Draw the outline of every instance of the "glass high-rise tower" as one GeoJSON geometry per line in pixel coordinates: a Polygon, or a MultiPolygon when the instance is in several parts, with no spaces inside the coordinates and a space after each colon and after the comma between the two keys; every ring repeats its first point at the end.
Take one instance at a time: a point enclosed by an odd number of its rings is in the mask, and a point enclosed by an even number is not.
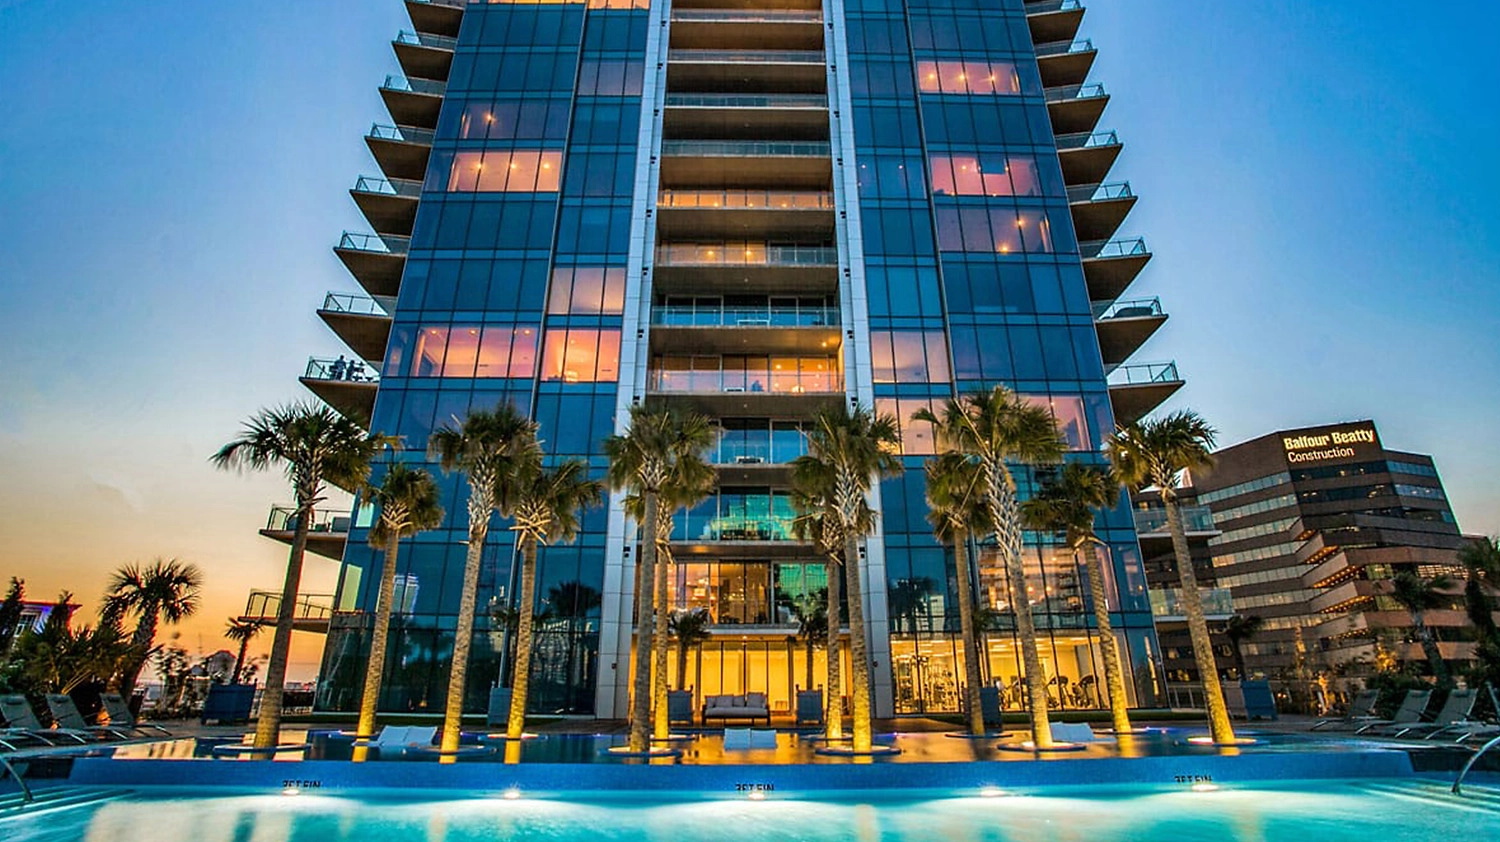
{"type": "MultiPolygon", "coordinates": [[[[808,673],[794,606],[826,585],[818,553],[792,536],[787,463],[804,451],[801,426],[823,406],[867,404],[901,417],[907,474],[878,488],[882,525],[862,557],[877,716],[957,709],[962,668],[952,560],[925,523],[921,461],[935,450],[931,430],[907,420],[914,411],[961,392],[1001,382],[1054,412],[1076,459],[1095,463],[1114,423],[1142,417],[1182,385],[1172,364],[1126,364],[1166,317],[1155,299],[1123,299],[1151,256],[1141,240],[1114,238],[1136,199],[1127,184],[1108,182],[1121,142],[1097,126],[1108,95],[1088,78],[1096,51],[1076,36],[1085,10],[1074,0],[599,0],[568,3],[406,0],[415,31],[393,42],[403,72],[381,88],[395,126],[374,126],[366,140],[383,175],[359,179],[352,194],[375,233],[346,234],[336,250],[366,295],[330,294],[320,314],[351,349],[343,360],[312,360],[303,382],[337,409],[406,443],[401,459],[422,464],[428,434],[471,409],[510,401],[534,415],[549,453],[584,458],[602,472],[602,439],[622,430],[632,404],[671,405],[702,411],[719,425],[717,494],[676,518],[670,604],[709,611],[713,636],[690,657],[686,682],[700,694],[768,692],[773,711],[785,711],[808,673]]],[[[587,515],[581,540],[542,551],[531,700],[537,712],[623,717],[629,689],[635,531],[617,498],[587,515]]],[[[1028,594],[1012,594],[991,550],[975,553],[979,597],[994,619],[986,636],[985,680],[1008,690],[1019,672],[1010,608],[1024,598],[1036,613],[1052,695],[1060,707],[1099,707],[1101,664],[1084,575],[1053,535],[1028,536],[1028,594]]],[[[400,588],[381,709],[441,710],[465,553],[461,478],[442,477],[448,523],[409,541],[400,558],[400,588]]],[[[316,705],[338,711],[356,704],[380,562],[358,513],[328,520],[323,550],[343,560],[316,705]]],[[[1159,702],[1160,664],[1130,508],[1122,502],[1099,518],[1116,626],[1140,706],[1159,702]]],[[[469,709],[482,709],[489,686],[505,682],[506,636],[482,617],[469,674],[469,709]]],[[[512,536],[497,520],[484,556],[479,605],[507,606],[515,593],[512,536]]],[[[1038,478],[1019,471],[1023,495],[1038,478]]]]}

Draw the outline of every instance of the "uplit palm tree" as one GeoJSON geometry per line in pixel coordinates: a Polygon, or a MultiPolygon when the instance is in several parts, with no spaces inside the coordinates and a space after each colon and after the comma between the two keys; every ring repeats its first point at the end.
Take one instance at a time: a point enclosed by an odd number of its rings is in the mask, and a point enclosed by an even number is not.
{"type": "Polygon", "coordinates": [[[538,465],[525,467],[519,480],[512,530],[517,532],[520,546],[521,568],[517,629],[517,646],[510,708],[507,725],[507,738],[520,738],[524,730],[533,643],[534,606],[536,599],[537,552],[540,545],[571,542],[578,535],[581,525],[580,514],[583,509],[598,504],[603,492],[602,484],[589,478],[587,464],[580,460],[565,460],[550,469],[541,469],[538,465]]]}
{"type": "Polygon", "coordinates": [[[965,702],[970,735],[979,736],[986,733],[980,696],[981,679],[979,637],[975,615],[975,595],[969,551],[970,539],[976,535],[983,535],[993,531],[985,498],[983,480],[978,464],[958,454],[949,453],[929,460],[926,464],[926,497],[929,509],[927,518],[938,542],[953,545],[954,550],[960,621],[960,633],[965,665],[965,702]]]}
{"type": "Polygon", "coordinates": [[[1125,690],[1123,665],[1111,624],[1104,581],[1104,567],[1097,548],[1103,545],[1096,535],[1094,527],[1097,512],[1119,502],[1120,486],[1108,470],[1075,462],[1064,465],[1056,479],[1044,484],[1035,496],[1022,504],[1023,519],[1031,529],[1048,532],[1062,532],[1075,564],[1085,568],[1090,587],[1114,729],[1119,734],[1129,733],[1131,728],[1125,690]]]}
{"type": "Polygon", "coordinates": [[[1409,612],[1411,617],[1414,631],[1439,686],[1447,686],[1450,681],[1449,673],[1432,630],[1425,622],[1426,612],[1451,605],[1452,597],[1444,592],[1454,588],[1455,582],[1447,576],[1439,575],[1427,580],[1413,572],[1404,570],[1394,574],[1390,581],[1388,595],[1409,612]]]}
{"type": "Polygon", "coordinates": [[[492,513],[498,511],[506,517],[515,511],[518,494],[516,479],[538,459],[537,425],[508,402],[502,402],[493,411],[471,410],[463,420],[435,431],[429,440],[428,453],[437,458],[445,472],[462,471],[466,476],[469,493],[467,508],[467,549],[440,747],[445,753],[458,750],[469,657],[471,651],[479,575],[492,513]]]}
{"type": "Polygon", "coordinates": [[[250,643],[262,632],[264,627],[259,623],[243,621],[231,618],[227,622],[224,634],[225,638],[238,643],[238,650],[235,664],[231,679],[231,684],[239,684],[244,668],[250,643]]]}
{"type": "Polygon", "coordinates": [[[686,678],[688,657],[690,650],[708,640],[711,636],[708,630],[710,623],[710,615],[706,609],[701,608],[673,612],[669,621],[669,633],[677,644],[677,674],[679,691],[687,689],[686,678]]]}
{"type": "Polygon", "coordinates": [[[650,714],[652,690],[651,672],[656,615],[654,587],[661,526],[658,513],[663,490],[682,460],[699,460],[712,444],[715,433],[708,419],[697,413],[684,414],[673,410],[652,410],[640,405],[631,407],[629,430],[623,435],[614,435],[605,440],[604,449],[609,461],[607,482],[616,491],[629,490],[640,496],[642,509],[638,524],[642,532],[636,598],[635,669],[629,750],[638,753],[648,751],[651,722],[650,714]]]}
{"type": "Polygon", "coordinates": [[[654,601],[657,607],[652,640],[653,681],[652,686],[653,714],[653,737],[664,741],[669,735],[667,661],[669,642],[668,578],[675,565],[671,550],[671,539],[675,511],[694,507],[709,497],[717,487],[717,472],[702,458],[682,458],[677,460],[671,475],[662,490],[658,510],[658,561],[656,568],[654,601]]]}
{"type": "Polygon", "coordinates": [[[127,696],[132,692],[140,672],[151,652],[159,623],[175,624],[195,613],[198,607],[202,580],[202,573],[194,564],[157,559],[145,567],[132,563],[117,569],[107,584],[104,614],[106,619],[123,617],[132,613],[136,618],[136,625],[130,639],[132,651],[123,667],[119,683],[120,692],[127,696]]]}
{"type": "Polygon", "coordinates": [[[845,575],[847,579],[853,695],[852,747],[855,752],[870,752],[872,745],[871,716],[871,679],[863,612],[859,542],[875,529],[876,515],[866,498],[875,483],[884,478],[899,475],[904,469],[898,456],[899,426],[895,417],[860,406],[851,411],[841,405],[819,412],[806,432],[807,454],[793,461],[793,470],[802,489],[823,487],[823,517],[830,520],[844,544],[845,575]]]}
{"type": "Polygon", "coordinates": [[[1182,474],[1188,470],[1210,468],[1213,463],[1212,449],[1218,434],[1202,417],[1190,410],[1180,410],[1159,419],[1141,421],[1118,429],[1109,444],[1109,454],[1117,475],[1128,486],[1137,490],[1156,487],[1164,507],[1181,587],[1180,602],[1188,625],[1196,663],[1204,691],[1212,738],[1216,744],[1233,744],[1235,738],[1224,695],[1185,531],[1178,495],[1182,474]]]}
{"type": "Polygon", "coordinates": [[[260,471],[281,467],[294,490],[295,508],[293,537],[259,710],[254,748],[267,749],[275,746],[279,736],[284,684],[307,541],[316,505],[324,500],[328,483],[344,489],[358,488],[369,476],[371,459],[392,440],[380,435],[367,436],[357,424],[326,407],[302,403],[262,410],[245,423],[241,435],[221,448],[211,459],[218,468],[260,471]]]}
{"type": "Polygon", "coordinates": [[[370,545],[383,550],[384,558],[356,733],[362,739],[373,736],[381,683],[384,673],[390,624],[393,608],[400,539],[440,526],[444,514],[439,487],[429,472],[396,462],[391,464],[378,483],[369,484],[359,492],[361,500],[378,505],[379,516],[367,535],[370,545]]]}
{"type": "Polygon", "coordinates": [[[1245,615],[1235,614],[1226,622],[1225,635],[1231,646],[1238,676],[1241,681],[1247,680],[1248,676],[1243,651],[1243,645],[1260,632],[1264,626],[1264,618],[1258,615],[1245,615]]]}
{"type": "Polygon", "coordinates": [[[843,646],[842,631],[843,626],[840,596],[845,543],[838,526],[838,519],[830,513],[829,495],[831,487],[827,473],[821,466],[805,463],[793,477],[791,496],[793,506],[798,513],[792,524],[792,534],[799,540],[810,542],[825,559],[826,601],[823,616],[826,640],[825,679],[828,695],[825,707],[825,738],[830,741],[843,740],[843,716],[841,667],[843,646]]]}
{"type": "Polygon", "coordinates": [[[1015,479],[1007,463],[1050,464],[1061,460],[1066,445],[1049,410],[1028,402],[1001,385],[991,389],[948,400],[938,413],[923,409],[913,419],[933,424],[940,447],[974,461],[981,473],[983,492],[998,550],[1009,580],[1029,702],[1033,745],[1040,750],[1053,747],[1048,711],[1047,680],[1043,672],[1023,563],[1022,533],[1015,479]]]}

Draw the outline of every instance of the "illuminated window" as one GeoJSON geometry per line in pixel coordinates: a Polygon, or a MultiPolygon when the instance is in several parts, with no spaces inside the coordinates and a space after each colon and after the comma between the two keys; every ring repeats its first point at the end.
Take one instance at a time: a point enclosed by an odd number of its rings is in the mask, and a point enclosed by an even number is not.
{"type": "Polygon", "coordinates": [[[932,455],[938,452],[935,431],[930,423],[913,420],[912,416],[922,409],[928,409],[938,413],[941,407],[941,400],[928,398],[876,398],[875,405],[877,413],[893,415],[898,422],[900,439],[899,450],[903,455],[932,455]]]}
{"type": "Polygon", "coordinates": [[[567,382],[604,382],[618,380],[620,332],[616,330],[572,329],[548,330],[544,346],[542,362],[542,376],[544,380],[567,382]]]}
{"type": "Polygon", "coordinates": [[[943,331],[871,331],[873,379],[877,383],[944,382],[950,380],[946,346],[943,331]]]}
{"type": "Polygon", "coordinates": [[[1056,421],[1059,429],[1067,443],[1069,449],[1073,451],[1092,451],[1092,447],[1083,399],[1078,396],[1058,396],[1022,395],[1023,399],[1031,404],[1049,409],[1056,421]]]}
{"type": "Polygon", "coordinates": [[[562,152],[554,151],[464,151],[455,154],[446,189],[450,192],[556,192],[559,188],[562,152]]]}
{"type": "Polygon", "coordinates": [[[593,314],[616,315],[623,313],[624,285],[625,268],[620,267],[559,267],[553,272],[548,301],[548,312],[556,314],[593,314]]]}
{"type": "Polygon", "coordinates": [[[1037,163],[1034,157],[1027,155],[988,153],[974,155],[933,155],[930,159],[932,178],[933,195],[984,196],[1043,196],[1037,163]]]}
{"type": "MultiPolygon", "coordinates": [[[[420,327],[416,332],[409,364],[404,373],[409,377],[528,378],[534,376],[537,327],[531,325],[505,326],[452,325],[420,327]]],[[[387,373],[401,374],[406,340],[404,333],[393,340],[387,373]]]]}
{"type": "Polygon", "coordinates": [[[1002,62],[965,61],[948,60],[944,61],[922,61],[918,63],[919,89],[924,92],[933,93],[1012,96],[1021,94],[1020,79],[1014,64],[1002,62]]]}

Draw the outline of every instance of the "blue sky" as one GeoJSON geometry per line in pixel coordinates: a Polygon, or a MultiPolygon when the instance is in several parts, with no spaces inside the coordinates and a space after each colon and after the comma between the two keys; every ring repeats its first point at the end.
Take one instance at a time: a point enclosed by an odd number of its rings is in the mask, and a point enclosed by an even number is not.
{"type": "MultiPolygon", "coordinates": [[[[209,600],[183,641],[213,651],[222,618],[238,611],[249,587],[277,585],[285,554],[255,534],[271,504],[286,499],[280,479],[216,475],[205,459],[255,407],[303,396],[295,379],[309,356],[342,350],[313,314],[326,289],[355,289],[330,250],[342,229],[365,230],[346,192],[359,174],[377,172],[360,138],[372,122],[387,121],[375,88],[396,66],[387,42],[408,23],[399,0],[240,4],[169,0],[145,4],[76,0],[0,0],[0,76],[6,80],[0,148],[0,470],[0,574],[23,573],[39,596],[66,586],[91,599],[111,566],[156,555],[181,556],[209,570],[209,600]]],[[[1483,39],[1500,21],[1494,3],[1458,0],[1416,11],[1409,2],[1094,0],[1083,29],[1101,50],[1094,77],[1114,95],[1103,127],[1118,129],[1127,147],[1111,178],[1130,181],[1142,199],[1122,234],[1143,234],[1157,256],[1131,293],[1161,296],[1173,319],[1137,358],[1178,360],[1189,383],[1177,401],[1210,417],[1227,445],[1281,427],[1374,417],[1388,446],[1434,453],[1466,531],[1500,533],[1500,212],[1500,116],[1500,68],[1483,39]]],[[[332,589],[333,564],[310,563],[309,589],[332,589]]]]}

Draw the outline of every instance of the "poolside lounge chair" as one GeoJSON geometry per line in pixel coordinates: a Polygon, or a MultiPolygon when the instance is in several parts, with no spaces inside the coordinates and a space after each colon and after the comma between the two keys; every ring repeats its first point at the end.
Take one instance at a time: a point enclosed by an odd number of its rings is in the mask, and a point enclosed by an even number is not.
{"type": "Polygon", "coordinates": [[[1471,688],[1453,689],[1444,704],[1431,722],[1389,727],[1381,730],[1380,735],[1384,736],[1401,737],[1409,735],[1430,738],[1450,729],[1470,723],[1469,717],[1478,698],[1478,690],[1471,688]]]}
{"type": "Polygon", "coordinates": [[[104,710],[108,718],[110,727],[143,734],[154,732],[163,736],[172,736],[171,732],[164,728],[153,724],[140,722],[136,720],[124,698],[119,693],[102,693],[100,697],[104,710]]]}
{"type": "Polygon", "coordinates": [[[1392,726],[1416,725],[1422,723],[1422,716],[1430,700],[1432,694],[1432,690],[1409,690],[1391,720],[1374,720],[1358,728],[1355,733],[1360,734],[1375,728],[1388,728],[1392,726]]]}
{"type": "Polygon", "coordinates": [[[23,694],[0,695],[0,716],[4,717],[7,727],[0,734],[8,739],[12,737],[32,738],[48,745],[58,745],[65,741],[77,744],[86,744],[99,738],[92,734],[75,732],[60,728],[50,729],[43,726],[23,694]]]}
{"type": "Polygon", "coordinates": [[[438,730],[435,726],[386,726],[366,745],[386,752],[399,753],[409,748],[417,748],[431,746],[438,730]]]}
{"type": "Polygon", "coordinates": [[[106,726],[90,725],[84,718],[71,697],[64,694],[45,694],[46,703],[53,718],[59,727],[73,732],[93,734],[102,739],[130,739],[130,735],[127,731],[106,726]]]}
{"type": "Polygon", "coordinates": [[[1052,722],[1050,726],[1053,741],[1061,743],[1091,743],[1099,740],[1088,723],[1074,723],[1052,722]]]}
{"type": "Polygon", "coordinates": [[[1343,717],[1323,719],[1313,724],[1310,730],[1352,730],[1377,719],[1373,712],[1379,697],[1379,690],[1367,689],[1359,692],[1351,700],[1348,710],[1343,717]]]}

